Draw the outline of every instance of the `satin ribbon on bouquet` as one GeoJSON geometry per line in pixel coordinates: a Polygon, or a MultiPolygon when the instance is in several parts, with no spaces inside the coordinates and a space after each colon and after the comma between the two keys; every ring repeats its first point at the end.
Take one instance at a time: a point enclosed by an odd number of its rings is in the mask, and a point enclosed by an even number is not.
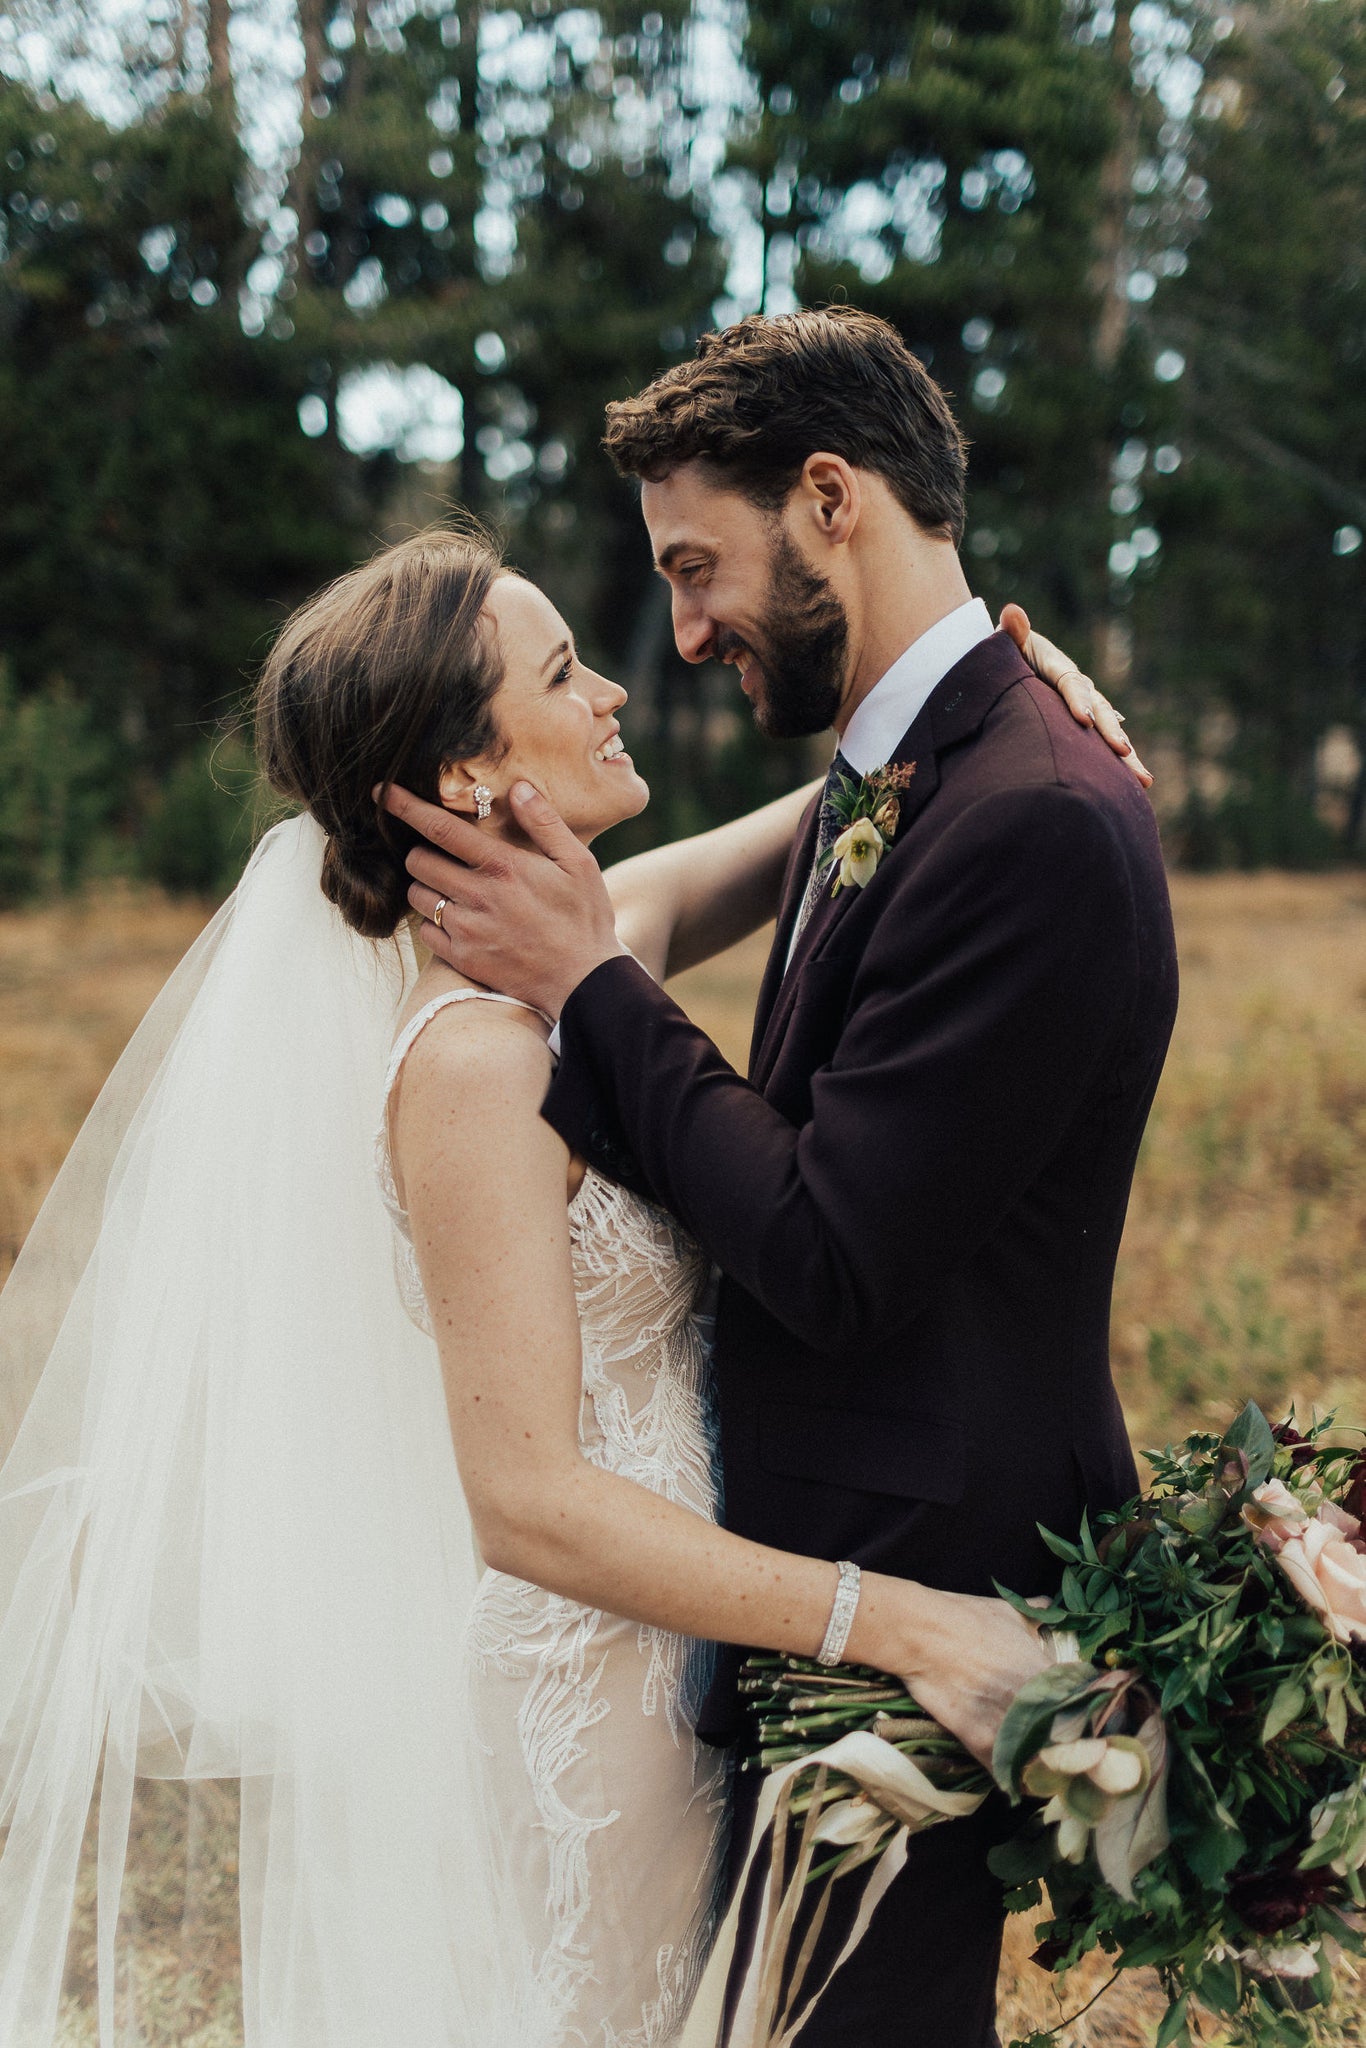
{"type": "Polygon", "coordinates": [[[740,1986],[726,2048],[789,2048],[832,1979],[860,1943],[876,1909],[906,1863],[910,1836],[944,1821],[973,1815],[987,1792],[939,1790],[911,1759],[873,1732],[861,1729],[765,1775],[744,1867],[679,2043],[679,2048],[717,2048],[722,2038],[727,1989],[750,1879],[766,1840],[768,1861],[752,1952],[740,1986]],[[819,1984],[803,1999],[805,1982],[837,1878],[877,1855],[849,1936],[819,1984]],[[815,1854],[822,1847],[846,1851],[829,1869],[783,1996],[788,1956],[815,1854]],[[790,1873],[787,1869],[789,1829],[802,1780],[811,1780],[811,1793],[790,1873]],[[828,1807],[823,1802],[830,1773],[852,1780],[858,1790],[828,1807]],[[889,1816],[898,1824],[879,1855],[889,1816]]]}

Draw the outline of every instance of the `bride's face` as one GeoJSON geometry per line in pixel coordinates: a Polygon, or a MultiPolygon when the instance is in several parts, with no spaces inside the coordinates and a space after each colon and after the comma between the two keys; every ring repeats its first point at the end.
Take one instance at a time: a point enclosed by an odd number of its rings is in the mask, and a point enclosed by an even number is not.
{"type": "Polygon", "coordinates": [[[626,691],[580,662],[568,627],[543,592],[510,572],[498,577],[484,608],[496,634],[505,675],[492,708],[507,749],[501,759],[454,763],[441,775],[441,799],[449,808],[470,812],[472,785],[482,781],[494,795],[492,822],[501,827],[507,820],[506,794],[513,782],[524,778],[540,790],[583,843],[644,809],[650,792],[620,740],[617,714],[627,701],[626,691]]]}

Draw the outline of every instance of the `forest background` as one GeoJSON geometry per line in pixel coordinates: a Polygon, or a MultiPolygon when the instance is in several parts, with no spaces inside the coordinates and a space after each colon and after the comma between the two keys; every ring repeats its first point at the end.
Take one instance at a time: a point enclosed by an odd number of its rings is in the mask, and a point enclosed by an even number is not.
{"type": "Polygon", "coordinates": [[[599,449],[603,407],[741,311],[847,298],[888,316],[952,393],[973,444],[967,564],[989,604],[1016,597],[1117,695],[1153,755],[1169,852],[1185,865],[1317,866],[1366,853],[1366,42],[1364,0],[768,0],[508,7],[463,0],[0,0],[0,906],[120,871],[204,895],[229,887],[249,845],[251,768],[240,708],[272,633],[291,605],[384,539],[463,503],[506,533],[512,558],[551,590],[595,663],[628,684],[630,742],[656,790],[651,811],[610,852],[720,818],[809,772],[806,756],[758,742],[722,673],[680,663],[634,501],[599,449]]]}

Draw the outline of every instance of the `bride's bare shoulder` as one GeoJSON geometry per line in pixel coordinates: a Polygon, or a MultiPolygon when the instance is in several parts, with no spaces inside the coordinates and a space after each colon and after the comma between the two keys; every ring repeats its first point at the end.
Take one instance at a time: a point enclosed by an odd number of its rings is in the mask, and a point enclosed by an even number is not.
{"type": "MultiPolygon", "coordinates": [[[[536,1014],[502,1002],[469,1000],[447,1003],[428,1018],[407,1047],[386,1105],[392,1169],[399,1198],[406,1208],[424,1186],[438,1186],[447,1205],[458,1191],[471,1196],[485,1171],[514,1159],[523,1173],[538,1169],[558,1186],[564,1174],[562,1154],[540,1161],[550,1129],[538,1115],[552,1069],[546,1027],[536,1014]]],[[[419,978],[400,1020],[400,1034],[443,994],[471,986],[449,971],[433,967],[419,978]]]]}
{"type": "Polygon", "coordinates": [[[474,998],[476,986],[435,960],[420,973],[399,1017],[399,1035],[442,998],[460,992],[471,999],[444,1003],[424,1024],[407,1052],[398,1083],[404,1096],[411,1096],[449,1087],[453,1081],[497,1083],[501,1106],[509,1113],[537,1112],[549,1074],[548,1026],[536,1012],[508,1002],[474,998]]]}

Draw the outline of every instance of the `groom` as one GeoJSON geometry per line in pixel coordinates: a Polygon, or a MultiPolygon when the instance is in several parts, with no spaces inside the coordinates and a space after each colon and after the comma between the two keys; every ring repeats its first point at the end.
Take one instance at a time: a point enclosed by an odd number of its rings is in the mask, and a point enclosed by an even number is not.
{"type": "MultiPolygon", "coordinates": [[[[1108,1360],[1109,1295],[1134,1163],[1176,1012],[1176,960],[1158,834],[1138,782],[1045,686],[970,594],[956,553],[964,525],[964,443],[942,393],[889,326],[851,308],[741,321],[631,400],[609,408],[608,446],[620,470],[634,476],[684,658],[732,662],[761,729],[779,738],[838,732],[827,798],[890,766],[899,815],[882,811],[886,848],[837,891],[821,857],[845,824],[828,800],[813,805],[792,854],[745,1080],[620,947],[597,866],[528,787],[520,820],[544,853],[492,861],[471,828],[446,818],[441,839],[469,868],[423,848],[410,858],[418,909],[448,896],[443,930],[423,937],[463,972],[559,1016],[563,1051],[543,1112],[573,1150],[670,1209],[724,1270],[715,1342],[727,1526],[755,1539],[968,1592],[1045,1589],[1056,1574],[1036,1525],[1067,1531],[1137,1490],[1108,1360]]],[[[801,2048],[990,2048],[1002,1906],[984,1860],[992,1822],[982,1816],[915,1838],[907,1865],[802,2034],[801,2048]]],[[[954,1698],[961,1648],[925,1645],[926,1687],[971,1722],[973,1702],[954,1698]]],[[[704,1733],[739,1734],[735,1653],[711,1694],[704,1733]]]]}

